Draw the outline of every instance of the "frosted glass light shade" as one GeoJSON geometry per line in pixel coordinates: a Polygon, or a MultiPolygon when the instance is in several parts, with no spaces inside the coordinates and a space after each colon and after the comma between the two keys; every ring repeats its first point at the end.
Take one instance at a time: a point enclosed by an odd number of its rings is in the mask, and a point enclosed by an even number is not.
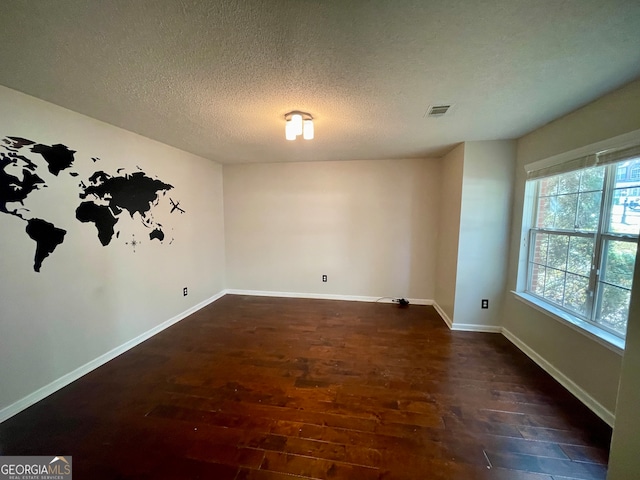
{"type": "Polygon", "coordinates": [[[297,135],[296,134],[296,128],[292,120],[287,120],[286,123],[285,130],[285,134],[286,140],[295,140],[297,135]]]}
{"type": "Polygon", "coordinates": [[[310,140],[314,138],[314,129],[313,118],[311,114],[300,111],[292,111],[284,115],[286,121],[285,126],[285,138],[290,141],[296,140],[297,136],[301,136],[306,140],[310,140]]]}
{"type": "Polygon", "coordinates": [[[309,140],[314,138],[314,127],[313,120],[306,120],[304,121],[303,130],[303,137],[305,140],[309,140]]]}
{"type": "Polygon", "coordinates": [[[301,135],[303,132],[303,124],[302,115],[298,114],[293,114],[291,117],[291,121],[293,124],[295,128],[295,135],[301,135]]]}

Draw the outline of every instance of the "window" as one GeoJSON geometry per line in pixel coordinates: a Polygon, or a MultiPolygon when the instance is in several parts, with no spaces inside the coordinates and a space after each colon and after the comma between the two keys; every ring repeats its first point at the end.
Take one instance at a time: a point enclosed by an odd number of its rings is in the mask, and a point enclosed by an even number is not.
{"type": "Polygon", "coordinates": [[[622,166],[620,166],[617,170],[616,179],[619,180],[624,180],[627,174],[627,168],[622,166]]]}
{"type": "Polygon", "coordinates": [[[625,166],[620,162],[589,166],[529,181],[528,186],[533,192],[533,209],[528,236],[527,275],[526,292],[551,305],[616,336],[624,338],[626,331],[634,265],[640,226],[640,197],[630,196],[640,191],[640,172],[635,181],[626,179],[626,165],[630,165],[630,178],[635,170],[640,171],[640,158],[626,159],[625,166]]]}
{"type": "Polygon", "coordinates": [[[636,181],[640,180],[640,165],[635,165],[637,166],[632,167],[630,171],[630,175],[629,176],[631,181],[636,181]]]}

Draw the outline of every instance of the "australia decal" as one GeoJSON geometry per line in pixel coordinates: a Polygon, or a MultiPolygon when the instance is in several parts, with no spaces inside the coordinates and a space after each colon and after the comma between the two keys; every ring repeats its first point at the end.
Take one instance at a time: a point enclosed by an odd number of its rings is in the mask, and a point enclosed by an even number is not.
{"type": "Polygon", "coordinates": [[[76,151],[63,144],[45,145],[29,139],[7,135],[0,143],[0,214],[9,215],[24,222],[26,236],[35,242],[33,270],[40,273],[44,261],[65,241],[67,231],[46,218],[41,218],[24,204],[40,190],[46,188],[55,188],[56,178],[65,173],[74,178],[78,176],[77,161],[91,166],[92,173],[77,184],[79,201],[76,210],[68,213],[77,221],[94,225],[98,243],[105,247],[116,241],[121,241],[134,252],[146,243],[135,237],[135,232],[124,232],[128,240],[120,239],[120,226],[130,227],[131,223],[122,221],[124,215],[145,229],[148,242],[172,243],[173,239],[157,219],[162,214],[185,214],[173,192],[171,198],[167,195],[174,187],[168,183],[147,174],[138,165],[133,173],[122,167],[116,169],[112,175],[106,167],[94,171],[95,167],[104,163],[99,157],[77,158],[76,151]]]}

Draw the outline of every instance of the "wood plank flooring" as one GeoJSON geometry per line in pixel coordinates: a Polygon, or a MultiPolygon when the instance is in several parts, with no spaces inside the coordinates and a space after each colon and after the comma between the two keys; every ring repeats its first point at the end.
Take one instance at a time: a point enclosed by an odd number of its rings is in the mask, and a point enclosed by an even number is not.
{"type": "Polygon", "coordinates": [[[556,480],[605,478],[611,429],[499,334],[451,332],[431,307],[296,299],[265,298],[228,295],[0,425],[0,455],[72,455],[75,479],[179,479],[290,480],[294,478],[333,479],[471,479],[556,480]]]}

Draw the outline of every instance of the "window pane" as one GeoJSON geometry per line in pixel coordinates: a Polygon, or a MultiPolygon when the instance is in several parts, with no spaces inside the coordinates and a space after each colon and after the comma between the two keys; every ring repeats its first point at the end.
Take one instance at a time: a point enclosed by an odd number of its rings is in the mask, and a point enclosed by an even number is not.
{"type": "Polygon", "coordinates": [[[540,196],[544,196],[555,195],[557,194],[558,182],[559,177],[556,174],[556,176],[545,178],[540,180],[540,196]]]}
{"type": "Polygon", "coordinates": [[[569,309],[583,316],[587,315],[588,307],[588,291],[589,281],[588,277],[569,274],[566,275],[566,283],[564,295],[564,306],[569,309]]]}
{"type": "Polygon", "coordinates": [[[605,168],[603,167],[593,167],[582,171],[580,190],[581,192],[590,191],[600,191],[603,189],[603,185],[605,168]]]}
{"type": "Polygon", "coordinates": [[[601,192],[590,192],[588,193],[580,193],[578,201],[578,212],[576,224],[576,228],[583,231],[596,231],[598,227],[602,194],[601,192]]]}
{"type": "Polygon", "coordinates": [[[613,233],[617,233],[636,234],[640,233],[640,196],[637,197],[632,195],[634,189],[630,188],[625,188],[616,190],[612,206],[609,227],[609,231],[613,233]]]}
{"type": "Polygon", "coordinates": [[[567,265],[567,261],[569,237],[565,235],[549,235],[549,242],[547,262],[548,266],[558,269],[565,270],[567,265]]]}
{"type": "Polygon", "coordinates": [[[580,185],[580,181],[581,171],[576,171],[558,175],[558,194],[570,193],[574,193],[579,191],[580,185]]]}
{"type": "Polygon", "coordinates": [[[530,291],[535,294],[540,296],[544,296],[545,276],[546,268],[536,264],[531,264],[531,271],[532,272],[531,279],[531,287],[530,291]]]}
{"type": "Polygon", "coordinates": [[[558,229],[574,230],[576,226],[576,215],[578,199],[578,194],[569,194],[565,195],[561,195],[556,198],[555,212],[556,214],[554,227],[558,229]]]}
{"type": "Polygon", "coordinates": [[[549,235],[545,234],[535,233],[534,236],[533,252],[533,256],[532,261],[539,264],[545,265],[547,260],[547,253],[548,249],[549,235]]]}
{"type": "Polygon", "coordinates": [[[615,331],[624,336],[626,332],[628,314],[630,297],[630,291],[626,289],[621,288],[605,284],[601,284],[601,303],[600,310],[597,322],[615,331]]]}
{"type": "Polygon", "coordinates": [[[610,220],[609,231],[613,233],[619,233],[636,234],[640,233],[640,197],[631,196],[630,191],[635,189],[618,189],[613,201],[610,220]]]}
{"type": "Polygon", "coordinates": [[[555,215],[554,210],[552,207],[552,201],[556,202],[555,201],[555,197],[545,197],[539,199],[538,206],[537,215],[536,226],[540,228],[553,228],[555,221],[555,215]]]}
{"type": "Polygon", "coordinates": [[[547,268],[545,279],[544,298],[560,305],[563,303],[565,274],[563,271],[547,268]]]}
{"type": "Polygon", "coordinates": [[[640,160],[634,160],[621,163],[616,166],[615,187],[610,219],[609,220],[609,231],[615,233],[639,234],[640,230],[640,179],[632,177],[632,173],[636,168],[640,168],[640,160]]]}
{"type": "Polygon", "coordinates": [[[601,281],[617,285],[631,290],[635,262],[636,250],[637,247],[635,242],[611,241],[606,242],[601,275],[601,281]]]}
{"type": "Polygon", "coordinates": [[[605,171],[604,167],[594,167],[581,171],[571,172],[539,180],[536,226],[539,228],[569,230],[580,229],[584,231],[594,231],[598,228],[601,197],[605,171]]]}
{"type": "Polygon", "coordinates": [[[597,317],[597,322],[623,335],[626,331],[631,287],[637,246],[635,242],[628,242],[613,240],[605,241],[599,286],[600,308],[597,317]]]}
{"type": "Polygon", "coordinates": [[[567,268],[568,271],[576,274],[589,277],[592,263],[594,244],[593,238],[574,237],[570,238],[569,246],[567,268]]]}

